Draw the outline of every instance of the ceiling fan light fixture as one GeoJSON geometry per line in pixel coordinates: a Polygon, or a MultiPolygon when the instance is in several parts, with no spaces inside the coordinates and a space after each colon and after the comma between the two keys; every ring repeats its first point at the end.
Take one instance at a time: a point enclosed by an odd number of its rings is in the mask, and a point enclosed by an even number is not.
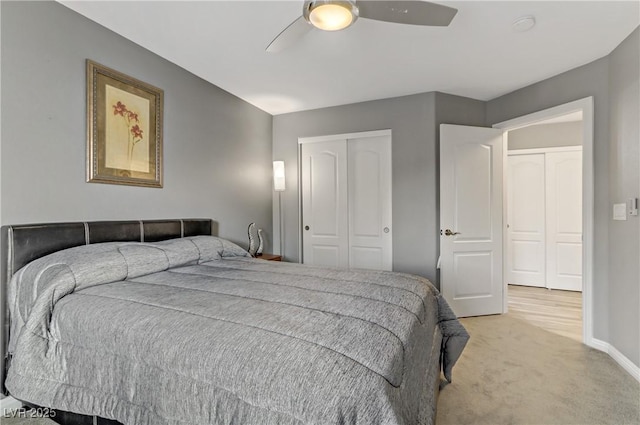
{"type": "Polygon", "coordinates": [[[346,0],[317,0],[313,1],[305,1],[303,17],[316,28],[326,31],[336,31],[344,29],[348,27],[354,23],[358,17],[358,9],[354,1],[346,0]]]}

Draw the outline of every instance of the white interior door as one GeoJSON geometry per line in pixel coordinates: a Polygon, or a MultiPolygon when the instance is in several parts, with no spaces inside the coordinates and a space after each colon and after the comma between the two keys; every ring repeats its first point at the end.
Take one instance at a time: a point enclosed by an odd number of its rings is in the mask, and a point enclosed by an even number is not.
{"type": "Polygon", "coordinates": [[[508,155],[507,178],[507,230],[506,277],[509,284],[546,287],[545,212],[545,154],[512,154],[508,155]]]}
{"type": "Polygon", "coordinates": [[[330,267],[349,268],[348,237],[348,218],[346,212],[348,207],[347,186],[347,150],[346,139],[319,143],[308,143],[301,146],[302,201],[303,207],[303,263],[330,267]]]}
{"type": "Polygon", "coordinates": [[[349,139],[347,143],[348,148],[349,244],[349,263],[351,268],[358,268],[384,270],[392,270],[392,235],[391,224],[392,220],[391,153],[391,136],[379,136],[365,138],[349,139]]]}
{"type": "Polygon", "coordinates": [[[505,153],[503,130],[442,124],[440,128],[440,214],[441,288],[443,295],[458,316],[472,316],[503,313],[503,267],[502,262],[503,240],[503,168],[505,153]]]}
{"type": "Polygon", "coordinates": [[[546,153],[547,231],[547,288],[556,289],[582,291],[582,151],[577,151],[546,153]]]}

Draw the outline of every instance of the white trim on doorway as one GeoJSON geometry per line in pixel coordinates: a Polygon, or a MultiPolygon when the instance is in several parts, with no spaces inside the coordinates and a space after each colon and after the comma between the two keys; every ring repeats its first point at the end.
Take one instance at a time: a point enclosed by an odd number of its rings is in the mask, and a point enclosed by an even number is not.
{"type": "MultiPolygon", "coordinates": [[[[534,124],[546,120],[582,110],[583,121],[582,119],[583,139],[582,145],[583,153],[583,271],[583,342],[590,347],[603,350],[593,336],[593,288],[594,242],[594,158],[593,154],[594,146],[594,106],[593,97],[588,97],[561,105],[495,124],[492,127],[508,131],[513,130],[534,124]]],[[[504,296],[504,310],[507,311],[507,297],[504,296]]],[[[505,295],[506,293],[506,280],[505,282],[505,295]]]]}

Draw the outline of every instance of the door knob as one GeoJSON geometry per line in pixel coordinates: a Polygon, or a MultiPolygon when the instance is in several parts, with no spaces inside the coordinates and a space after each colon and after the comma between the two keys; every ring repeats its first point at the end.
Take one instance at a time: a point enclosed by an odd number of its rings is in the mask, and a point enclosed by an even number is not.
{"type": "Polygon", "coordinates": [[[383,229],[384,233],[389,233],[390,229],[387,227],[386,227],[383,229]]]}
{"type": "Polygon", "coordinates": [[[310,228],[308,225],[303,228],[308,231],[310,228]]]}
{"type": "Polygon", "coordinates": [[[446,229],[445,231],[445,235],[447,236],[451,236],[460,234],[460,232],[454,232],[449,229],[446,229]]]}

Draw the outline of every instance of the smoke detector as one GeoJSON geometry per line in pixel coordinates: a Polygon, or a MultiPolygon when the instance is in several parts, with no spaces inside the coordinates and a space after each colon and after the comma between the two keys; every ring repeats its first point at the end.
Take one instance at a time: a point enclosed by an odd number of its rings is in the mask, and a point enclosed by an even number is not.
{"type": "Polygon", "coordinates": [[[535,26],[536,22],[534,16],[526,16],[517,19],[513,22],[512,27],[515,32],[525,32],[531,29],[535,26]]]}

